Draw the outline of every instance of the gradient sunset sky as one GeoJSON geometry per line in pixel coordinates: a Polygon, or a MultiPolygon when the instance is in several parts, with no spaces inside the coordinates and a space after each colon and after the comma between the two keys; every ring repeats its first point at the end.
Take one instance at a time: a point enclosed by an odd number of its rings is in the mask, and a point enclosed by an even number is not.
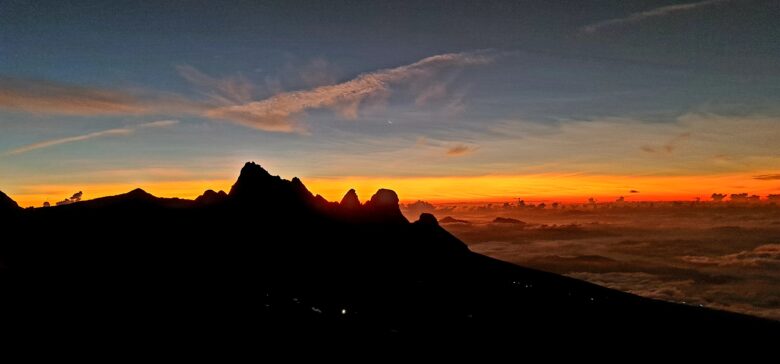
{"type": "Polygon", "coordinates": [[[82,190],[85,198],[122,193],[139,186],[156,195],[193,198],[207,189],[229,189],[243,163],[251,160],[286,178],[299,176],[313,192],[334,200],[354,186],[363,200],[379,187],[395,188],[402,200],[454,201],[588,199],[691,199],[716,193],[780,194],[780,0],[635,1],[281,1],[40,1],[0,0],[0,189],[25,206],[54,202],[82,190]]]}

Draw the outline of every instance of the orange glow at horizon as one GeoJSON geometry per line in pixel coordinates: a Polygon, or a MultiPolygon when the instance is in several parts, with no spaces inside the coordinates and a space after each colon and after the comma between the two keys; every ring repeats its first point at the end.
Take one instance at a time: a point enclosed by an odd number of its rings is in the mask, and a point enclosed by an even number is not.
{"type": "Polygon", "coordinates": [[[33,185],[22,188],[18,193],[7,192],[21,207],[33,206],[38,207],[47,201],[53,206],[60,201],[78,191],[84,191],[84,200],[87,200],[126,193],[138,187],[158,197],[177,197],[187,199],[194,199],[208,189],[229,191],[230,187],[234,182],[233,180],[212,180],[165,181],[138,183],[111,183],[89,184],[49,184],[33,185]]]}
{"type": "MultiPolygon", "coordinates": [[[[767,194],[780,193],[780,185],[771,181],[757,180],[744,175],[688,176],[617,176],[562,174],[538,174],[534,175],[499,175],[448,177],[324,177],[301,178],[312,193],[321,195],[331,201],[339,201],[350,188],[356,189],[361,201],[367,201],[378,188],[388,188],[396,191],[403,202],[423,200],[435,203],[515,201],[519,198],[529,201],[583,202],[592,197],[601,202],[613,201],[621,195],[628,201],[656,201],[708,199],[711,193],[746,193],[760,195],[763,199],[767,194]]],[[[140,183],[114,183],[67,185],[44,184],[27,186],[17,191],[5,191],[22,206],[41,206],[45,200],[52,204],[69,196],[78,191],[83,191],[85,200],[124,193],[136,188],[141,188],[158,197],[174,197],[193,199],[208,189],[229,191],[235,179],[213,179],[206,180],[164,181],[140,183]]]]}
{"type": "Polygon", "coordinates": [[[773,193],[780,193],[780,186],[743,175],[697,176],[619,176],[556,174],[539,174],[535,175],[497,175],[454,177],[419,177],[397,178],[369,177],[342,177],[330,179],[318,178],[303,181],[311,191],[323,195],[327,200],[338,201],[349,188],[355,188],[362,201],[368,200],[378,188],[389,188],[395,190],[403,202],[421,200],[437,203],[514,201],[519,198],[528,201],[583,202],[592,197],[602,202],[608,202],[622,196],[628,201],[659,201],[709,199],[712,193],[740,193],[745,192],[762,196],[773,193]]]}

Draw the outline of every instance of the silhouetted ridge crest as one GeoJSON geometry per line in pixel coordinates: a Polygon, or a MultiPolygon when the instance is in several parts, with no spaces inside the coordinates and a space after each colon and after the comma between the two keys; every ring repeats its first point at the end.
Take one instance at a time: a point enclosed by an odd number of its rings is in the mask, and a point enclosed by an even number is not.
{"type": "Polygon", "coordinates": [[[156,199],[156,197],[151,194],[140,188],[137,188],[124,195],[128,198],[137,199],[156,199]]]}
{"type": "Polygon", "coordinates": [[[429,213],[422,213],[419,217],[418,221],[417,222],[421,224],[434,226],[438,226],[439,225],[438,221],[434,215],[429,213]]]}
{"type": "Polygon", "coordinates": [[[83,207],[90,208],[98,208],[114,206],[124,206],[151,205],[155,205],[160,199],[140,188],[137,188],[124,194],[113,196],[98,198],[93,200],[83,201],[67,205],[66,206],[70,208],[79,208],[83,207]]]}
{"type": "MultiPolygon", "coordinates": [[[[228,195],[231,197],[240,197],[244,198],[254,196],[262,193],[264,188],[270,188],[274,182],[274,177],[259,165],[253,162],[247,162],[241,170],[240,174],[236,182],[232,187],[228,195]]],[[[276,175],[275,180],[279,182],[282,180],[277,176],[276,175]]]]}
{"type": "Polygon", "coordinates": [[[222,202],[226,200],[228,196],[224,191],[220,190],[218,193],[213,190],[206,190],[203,194],[199,196],[195,199],[195,203],[201,205],[209,205],[218,203],[222,202]]]}
{"type": "Polygon", "coordinates": [[[364,206],[365,211],[370,214],[370,219],[376,219],[385,222],[408,223],[408,221],[401,212],[399,205],[399,199],[397,195],[393,190],[385,189],[379,189],[364,206]]]}
{"type": "Polygon", "coordinates": [[[299,197],[307,201],[312,201],[314,198],[314,196],[307,188],[298,177],[294,177],[290,182],[292,187],[292,191],[299,197]]]}
{"type": "Polygon", "coordinates": [[[578,338],[604,329],[622,336],[666,331],[699,338],[702,333],[724,334],[766,331],[777,337],[778,323],[703,308],[652,301],[569,278],[513,265],[471,252],[465,244],[440,226],[435,216],[424,213],[412,224],[401,215],[397,193],[382,188],[362,206],[352,190],[340,203],[313,196],[297,177],[289,181],[271,175],[255,163],[247,163],[229,194],[207,190],[196,201],[156,197],[138,188],[127,193],[50,208],[22,209],[0,192],[0,213],[7,238],[0,243],[0,279],[5,313],[14,333],[28,327],[48,332],[77,325],[111,340],[134,339],[139,331],[163,341],[174,337],[208,346],[224,338],[232,343],[255,340],[246,336],[246,327],[257,329],[262,337],[277,335],[298,339],[301,333],[310,333],[315,340],[365,338],[386,340],[388,333],[413,340],[435,338],[472,340],[493,333],[499,340],[520,333],[516,341],[526,340],[525,334],[547,338],[564,332],[578,338]],[[225,201],[212,208],[197,204],[212,199],[225,201]],[[345,209],[342,205],[357,204],[357,209],[345,209]]]}
{"type": "Polygon", "coordinates": [[[340,206],[344,208],[351,209],[356,209],[361,207],[361,203],[355,190],[351,188],[343,197],[340,202],[340,206]]]}
{"type": "Polygon", "coordinates": [[[254,209],[259,208],[264,210],[267,214],[284,212],[285,214],[310,213],[312,205],[318,204],[317,200],[297,176],[291,180],[286,180],[271,174],[259,165],[253,162],[247,162],[242,169],[240,175],[228,194],[228,201],[254,209]]]}
{"type": "Polygon", "coordinates": [[[0,190],[0,211],[13,211],[21,209],[16,202],[0,190]]]}
{"type": "Polygon", "coordinates": [[[399,199],[397,195],[393,190],[385,189],[379,189],[371,198],[367,205],[368,205],[374,208],[384,208],[391,209],[398,208],[399,199]]]}
{"type": "Polygon", "coordinates": [[[160,208],[185,208],[193,206],[195,201],[177,198],[163,198],[157,197],[149,193],[142,189],[138,188],[123,194],[98,198],[91,200],[81,201],[57,207],[70,211],[77,210],[91,210],[107,208],[119,210],[124,209],[150,209],[152,210],[160,208]]]}

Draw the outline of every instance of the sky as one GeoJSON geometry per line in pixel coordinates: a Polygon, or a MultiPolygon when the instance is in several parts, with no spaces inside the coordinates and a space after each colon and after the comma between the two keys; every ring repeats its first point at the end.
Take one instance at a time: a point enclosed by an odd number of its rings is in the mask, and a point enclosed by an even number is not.
{"type": "Polygon", "coordinates": [[[780,26],[780,2],[773,0],[639,1],[277,1],[0,1],[0,188],[24,206],[39,206],[84,191],[84,199],[126,192],[138,186],[159,196],[193,198],[206,189],[229,189],[245,161],[254,161],[284,178],[300,177],[312,191],[335,201],[353,186],[364,200],[380,186],[395,189],[403,200],[466,201],[513,199],[565,200],[608,199],[690,199],[720,193],[780,194],[780,26]]]}

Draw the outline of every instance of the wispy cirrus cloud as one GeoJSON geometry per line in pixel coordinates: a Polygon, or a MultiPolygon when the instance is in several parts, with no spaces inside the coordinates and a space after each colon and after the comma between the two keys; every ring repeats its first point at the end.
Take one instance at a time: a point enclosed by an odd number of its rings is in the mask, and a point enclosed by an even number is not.
{"type": "MultiPolygon", "coordinates": [[[[355,119],[361,104],[367,100],[386,96],[394,85],[424,81],[434,82],[433,78],[437,73],[453,67],[485,64],[491,62],[495,56],[484,52],[442,54],[428,57],[411,64],[362,74],[349,81],[290,92],[281,92],[263,100],[253,101],[254,85],[241,75],[223,78],[210,76],[188,65],[177,66],[178,73],[207,98],[201,99],[186,98],[180,95],[146,90],[124,91],[49,81],[30,80],[0,77],[0,109],[51,115],[95,116],[106,115],[135,115],[154,114],[175,117],[186,115],[196,115],[215,120],[222,120],[260,130],[275,132],[300,132],[305,129],[295,121],[295,117],[310,109],[332,109],[349,119],[355,119]]],[[[443,85],[422,90],[416,101],[419,105],[430,99],[443,97],[443,85]]],[[[88,138],[126,133],[122,128],[101,132],[88,138]]]]}
{"type": "Polygon", "coordinates": [[[170,127],[180,123],[180,121],[178,120],[162,120],[158,121],[150,122],[139,124],[133,127],[135,129],[158,128],[161,128],[170,127]]]}
{"type": "Polygon", "coordinates": [[[4,156],[18,155],[32,151],[70,143],[80,142],[103,137],[108,137],[127,136],[132,134],[137,130],[141,129],[170,127],[179,123],[179,120],[162,120],[160,121],[150,122],[127,127],[110,129],[79,135],[43,141],[27,145],[10,150],[2,154],[4,156]]]}
{"type": "Polygon", "coordinates": [[[252,101],[252,95],[255,87],[249,80],[240,75],[222,78],[219,78],[208,75],[189,65],[179,65],[176,68],[180,76],[198,89],[202,93],[217,102],[223,104],[245,103],[252,101]]]}
{"type": "Polygon", "coordinates": [[[163,114],[174,115],[196,115],[218,104],[211,100],[205,101],[191,100],[177,94],[147,90],[121,90],[70,84],[47,80],[35,80],[4,77],[0,76],[0,110],[49,115],[88,116],[163,114]]]}
{"type": "Polygon", "coordinates": [[[643,21],[647,19],[660,17],[687,12],[721,3],[732,1],[733,0],[706,0],[704,1],[664,6],[640,12],[632,13],[625,17],[606,20],[585,26],[579,29],[582,33],[592,34],[611,27],[635,23],[643,21]]]}
{"type": "Polygon", "coordinates": [[[482,53],[450,53],[428,57],[414,63],[394,68],[362,74],[351,80],[337,84],[317,87],[312,89],[280,93],[266,99],[243,104],[220,107],[208,110],[204,113],[209,118],[225,120],[256,129],[278,132],[292,132],[301,131],[302,127],[295,122],[294,117],[308,110],[315,109],[333,109],[345,117],[352,119],[356,118],[360,104],[374,97],[380,97],[389,93],[392,85],[413,80],[430,77],[438,71],[448,67],[486,64],[492,61],[492,57],[482,53]]]}
{"type": "Polygon", "coordinates": [[[775,180],[780,180],[780,174],[765,174],[761,175],[757,175],[752,177],[753,179],[760,180],[764,180],[768,181],[775,180]]]}
{"type": "Polygon", "coordinates": [[[146,108],[141,102],[131,95],[118,91],[65,84],[48,81],[15,79],[15,78],[0,77],[0,108],[15,111],[21,111],[33,113],[68,115],[100,115],[139,114],[144,112],[146,108]]]}

